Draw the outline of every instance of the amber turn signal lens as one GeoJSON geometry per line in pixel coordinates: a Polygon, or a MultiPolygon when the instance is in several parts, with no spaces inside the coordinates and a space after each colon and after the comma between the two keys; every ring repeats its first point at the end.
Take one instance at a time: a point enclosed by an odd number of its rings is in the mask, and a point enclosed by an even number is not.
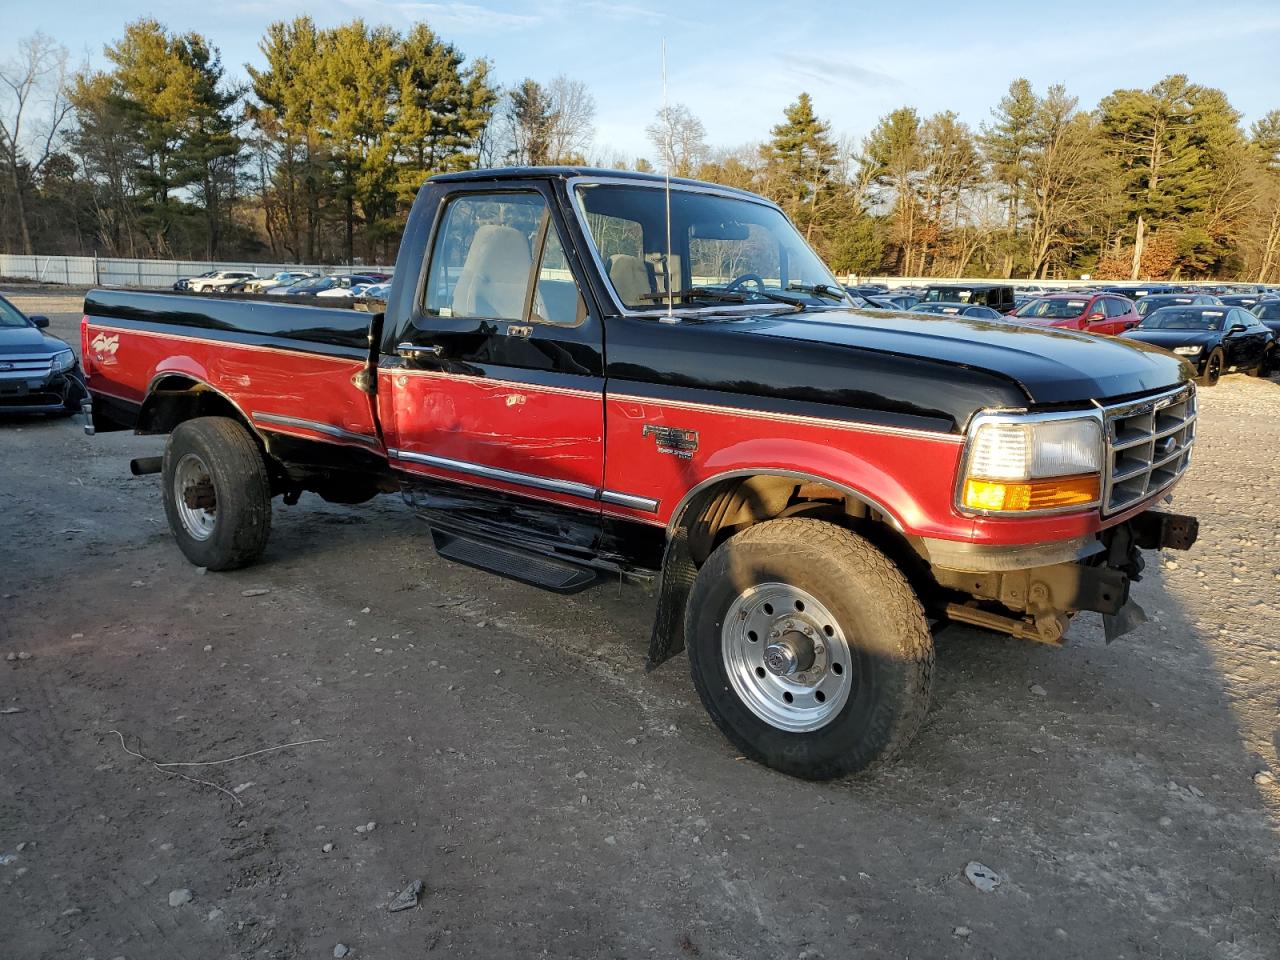
{"type": "Polygon", "coordinates": [[[971,510],[1012,512],[1042,510],[1094,504],[1100,500],[1100,477],[1096,474],[1084,475],[1018,482],[970,479],[964,485],[963,505],[971,510]]]}

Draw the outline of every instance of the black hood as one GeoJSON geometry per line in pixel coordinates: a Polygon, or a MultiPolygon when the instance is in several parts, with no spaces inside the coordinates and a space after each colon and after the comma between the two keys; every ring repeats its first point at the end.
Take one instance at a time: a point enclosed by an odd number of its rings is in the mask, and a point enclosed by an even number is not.
{"type": "Polygon", "coordinates": [[[1217,343],[1221,336],[1221,331],[1213,331],[1178,329],[1133,329],[1122,334],[1124,338],[1137,341],[1170,350],[1178,346],[1203,346],[1217,343]]]}
{"type": "Polygon", "coordinates": [[[45,334],[40,330],[32,326],[23,327],[0,327],[0,355],[9,354],[34,354],[51,354],[70,348],[64,341],[45,334]]]}
{"type": "Polygon", "coordinates": [[[756,319],[751,332],[767,337],[820,342],[933,361],[980,370],[1016,383],[1032,404],[1056,405],[1157,390],[1175,385],[1186,377],[1180,362],[1161,351],[1152,351],[1111,338],[1008,320],[997,321],[924,314],[853,311],[831,311],[800,316],[787,315],[756,319]]]}
{"type": "Polygon", "coordinates": [[[935,429],[959,429],[980,409],[1086,405],[1093,401],[1158,391],[1175,386],[1191,375],[1190,367],[1157,347],[1018,323],[874,310],[812,310],[802,314],[698,315],[668,326],[653,318],[614,318],[607,330],[607,374],[618,393],[636,392],[640,384],[654,385],[882,413],[901,425],[935,429]]]}

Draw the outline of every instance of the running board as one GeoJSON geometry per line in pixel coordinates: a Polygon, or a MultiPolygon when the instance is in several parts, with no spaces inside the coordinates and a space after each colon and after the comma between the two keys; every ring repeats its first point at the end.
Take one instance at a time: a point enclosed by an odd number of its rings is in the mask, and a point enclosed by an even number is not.
{"type": "Polygon", "coordinates": [[[560,560],[520,550],[466,538],[432,528],[431,532],[437,553],[446,559],[559,593],[572,593],[582,590],[596,582],[598,574],[593,570],[560,560]]]}

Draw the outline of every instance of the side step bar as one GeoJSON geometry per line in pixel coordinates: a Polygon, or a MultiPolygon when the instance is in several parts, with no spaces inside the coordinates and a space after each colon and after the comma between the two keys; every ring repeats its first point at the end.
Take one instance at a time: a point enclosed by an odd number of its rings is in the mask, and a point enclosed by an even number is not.
{"type": "Polygon", "coordinates": [[[507,578],[560,593],[575,593],[595,583],[598,577],[596,571],[557,559],[508,547],[466,538],[432,528],[431,532],[437,553],[443,558],[498,574],[507,578]]]}

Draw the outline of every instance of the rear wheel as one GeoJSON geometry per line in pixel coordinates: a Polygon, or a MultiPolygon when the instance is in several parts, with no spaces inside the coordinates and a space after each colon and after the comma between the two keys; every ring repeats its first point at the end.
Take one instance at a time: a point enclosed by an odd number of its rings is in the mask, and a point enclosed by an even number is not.
{"type": "Polygon", "coordinates": [[[1221,349],[1215,349],[1210,355],[1206,363],[1202,381],[1203,385],[1211,387],[1217,385],[1223,372],[1224,358],[1221,349]]]}
{"type": "Polygon", "coordinates": [[[271,515],[271,486],[262,451],[247,430],[238,421],[224,417],[202,417],[179,424],[170,435],[163,459],[162,472],[166,517],[180,549],[191,563],[216,571],[236,569],[252,562],[261,555],[269,538],[271,515]]]}
{"type": "Polygon", "coordinates": [[[831,779],[893,759],[913,738],[927,712],[933,662],[932,638],[922,608],[902,573],[869,542],[844,529],[816,519],[775,519],[750,528],[722,544],[700,570],[686,609],[686,639],[694,682],[706,709],[727,738],[748,756],[785,773],[809,779],[831,779]]]}

